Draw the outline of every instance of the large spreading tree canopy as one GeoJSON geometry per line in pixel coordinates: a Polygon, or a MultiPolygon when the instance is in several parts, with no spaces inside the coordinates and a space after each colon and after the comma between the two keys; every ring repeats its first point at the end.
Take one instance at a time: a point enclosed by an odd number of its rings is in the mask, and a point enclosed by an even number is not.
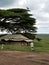
{"type": "Polygon", "coordinates": [[[32,33],[36,32],[36,27],[34,26],[36,21],[36,19],[32,17],[31,18],[32,14],[29,14],[29,11],[31,10],[26,9],[22,9],[18,8],[16,9],[10,9],[4,10],[0,10],[0,29],[1,31],[6,30],[9,32],[10,31],[12,33],[21,33],[22,31],[26,33],[32,33]]]}

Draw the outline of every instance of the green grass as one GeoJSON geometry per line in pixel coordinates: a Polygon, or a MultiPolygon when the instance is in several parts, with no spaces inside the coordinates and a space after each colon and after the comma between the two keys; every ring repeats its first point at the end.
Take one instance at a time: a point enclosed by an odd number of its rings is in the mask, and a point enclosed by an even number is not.
{"type": "Polygon", "coordinates": [[[36,36],[37,38],[41,38],[43,40],[40,41],[34,40],[34,47],[35,51],[40,52],[49,52],[49,34],[37,34],[36,36]]]}
{"type": "Polygon", "coordinates": [[[1,44],[0,46],[0,50],[5,50],[16,51],[31,51],[31,50],[30,46],[18,46],[8,45],[4,45],[4,47],[5,48],[1,49],[1,44]]]}
{"type": "Polygon", "coordinates": [[[49,52],[49,40],[42,40],[40,41],[34,40],[34,47],[35,51],[44,52],[49,52]]]}

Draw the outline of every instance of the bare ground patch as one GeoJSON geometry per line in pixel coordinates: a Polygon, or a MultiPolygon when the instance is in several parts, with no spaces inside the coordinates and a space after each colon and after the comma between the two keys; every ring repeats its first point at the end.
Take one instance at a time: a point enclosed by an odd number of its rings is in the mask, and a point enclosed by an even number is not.
{"type": "Polygon", "coordinates": [[[0,65],[49,65],[49,53],[47,52],[27,52],[15,51],[0,51],[0,65]]]}

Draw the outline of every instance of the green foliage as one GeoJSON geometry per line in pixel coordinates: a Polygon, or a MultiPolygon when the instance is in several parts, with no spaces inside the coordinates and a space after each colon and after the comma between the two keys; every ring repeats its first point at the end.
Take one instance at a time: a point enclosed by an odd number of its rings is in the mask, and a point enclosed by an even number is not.
{"type": "Polygon", "coordinates": [[[19,16],[19,14],[12,12],[5,10],[0,10],[0,17],[4,17],[2,18],[7,17],[5,18],[9,17],[12,17],[19,16]]]}
{"type": "Polygon", "coordinates": [[[5,34],[1,34],[0,37],[7,35],[5,34]]]}
{"type": "Polygon", "coordinates": [[[24,33],[22,34],[30,39],[34,40],[35,38],[35,36],[36,34],[24,33]]]}
{"type": "Polygon", "coordinates": [[[9,9],[6,11],[10,11],[16,13],[21,13],[19,12],[23,13],[28,11],[30,10],[18,8],[17,9],[15,8],[13,9],[9,9]]]}
{"type": "Polygon", "coordinates": [[[29,17],[33,15],[28,13],[29,10],[25,9],[22,9],[18,8],[16,9],[12,9],[4,10],[0,10],[0,26],[1,30],[5,30],[5,29],[13,33],[21,32],[22,31],[20,30],[25,31],[25,33],[28,32],[32,33],[30,32],[36,32],[36,27],[34,26],[36,21],[35,22],[35,18],[29,17]],[[10,22],[7,22],[8,21],[10,22]]]}

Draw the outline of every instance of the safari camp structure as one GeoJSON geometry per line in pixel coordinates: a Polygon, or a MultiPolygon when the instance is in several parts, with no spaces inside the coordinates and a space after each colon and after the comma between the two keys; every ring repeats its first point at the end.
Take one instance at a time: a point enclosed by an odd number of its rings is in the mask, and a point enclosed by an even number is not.
{"type": "Polygon", "coordinates": [[[30,46],[30,44],[31,44],[33,40],[32,40],[21,34],[7,34],[7,35],[0,37],[0,42],[1,40],[3,44],[15,45],[18,46],[16,45],[23,46],[30,46]]]}

